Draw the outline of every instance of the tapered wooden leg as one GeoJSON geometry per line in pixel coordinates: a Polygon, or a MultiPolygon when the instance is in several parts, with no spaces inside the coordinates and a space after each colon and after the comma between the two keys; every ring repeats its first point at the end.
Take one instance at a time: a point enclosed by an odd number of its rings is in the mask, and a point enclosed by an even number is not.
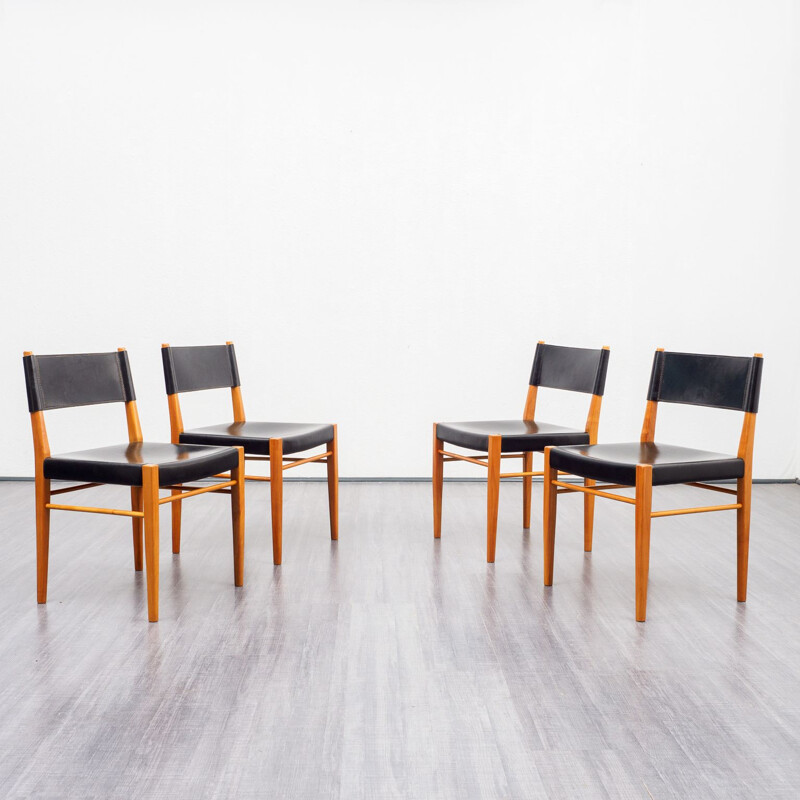
{"type": "Polygon", "coordinates": [[[737,600],[744,603],[747,598],[748,564],[749,552],[750,517],[751,501],[751,489],[752,481],[750,475],[746,476],[737,480],[737,502],[742,505],[737,511],[737,600]]]}
{"type": "MultiPolygon", "coordinates": [[[[133,546],[135,571],[141,571],[143,567],[143,519],[140,517],[132,517],[133,546]]],[[[142,492],[141,487],[131,487],[131,506],[133,511],[142,511],[142,492]]]]}
{"type": "Polygon", "coordinates": [[[443,449],[444,442],[437,437],[437,423],[433,424],[433,459],[432,474],[433,496],[433,516],[434,538],[441,538],[441,533],[442,509],[444,458],[440,451],[443,449]]]}
{"type": "Polygon", "coordinates": [[[35,484],[36,528],[37,580],[37,603],[44,604],[47,600],[48,567],[49,561],[49,546],[50,510],[46,507],[50,500],[50,481],[37,472],[35,484]]]}
{"type": "MultiPolygon", "coordinates": [[[[171,507],[172,533],[172,550],[173,554],[179,554],[181,545],[181,529],[182,507],[182,501],[178,500],[170,503],[171,507]]],[[[182,490],[180,487],[171,491],[172,495],[180,494],[182,490]]]]}
{"type": "Polygon", "coordinates": [[[552,482],[558,478],[557,470],[550,467],[550,449],[548,446],[544,452],[543,497],[543,548],[544,586],[552,586],[554,567],[554,552],[556,528],[557,500],[557,488],[552,482]]]}
{"type": "Polygon", "coordinates": [[[282,513],[283,491],[283,440],[272,438],[269,445],[270,461],[271,512],[272,524],[273,550],[273,560],[275,565],[280,565],[282,561],[282,513]]]}
{"type": "Polygon", "coordinates": [[[487,563],[494,563],[495,559],[499,498],[501,458],[501,436],[489,436],[488,453],[487,509],[487,563]]]}
{"type": "Polygon", "coordinates": [[[333,439],[327,443],[327,450],[331,452],[331,455],[327,457],[327,477],[329,505],[331,540],[338,540],[338,518],[339,516],[338,507],[338,435],[337,426],[333,425],[334,430],[333,439]]]}
{"type": "Polygon", "coordinates": [[[231,472],[231,479],[238,482],[231,489],[231,501],[233,544],[234,578],[235,586],[239,587],[243,585],[244,551],[245,517],[245,470],[244,451],[243,447],[238,447],[239,456],[238,465],[231,472]]]}
{"type": "MultiPolygon", "coordinates": [[[[593,529],[595,502],[595,495],[584,494],[584,552],[592,552],[593,536],[593,529]]],[[[586,478],[583,483],[587,487],[591,487],[595,485],[597,481],[586,478]]]]}
{"type": "Polygon", "coordinates": [[[643,623],[646,618],[647,595],[649,568],[652,495],[652,466],[639,464],[636,468],[635,509],[635,582],[636,620],[643,623]]]}
{"type": "Polygon", "coordinates": [[[159,488],[158,469],[157,465],[143,465],[142,470],[143,479],[142,496],[144,516],[144,529],[148,618],[150,622],[158,622],[159,576],[159,516],[158,493],[159,488]]]}
{"type": "MultiPolygon", "coordinates": [[[[531,511],[532,476],[523,476],[523,529],[530,529],[531,511]]],[[[523,454],[522,463],[522,472],[531,472],[533,463],[533,454],[529,452],[523,454]]]]}

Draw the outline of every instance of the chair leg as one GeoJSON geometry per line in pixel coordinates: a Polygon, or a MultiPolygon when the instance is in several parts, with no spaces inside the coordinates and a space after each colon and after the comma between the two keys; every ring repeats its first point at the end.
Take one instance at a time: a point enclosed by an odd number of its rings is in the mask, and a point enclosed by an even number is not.
{"type": "Polygon", "coordinates": [[[737,501],[741,506],[737,511],[737,601],[746,603],[747,593],[749,546],[751,499],[752,478],[747,475],[737,480],[737,501]]]}
{"type": "Polygon", "coordinates": [[[36,530],[37,578],[37,603],[44,604],[47,600],[48,567],[49,561],[49,545],[50,511],[46,506],[50,501],[50,480],[44,478],[41,474],[37,474],[35,484],[36,530]]]}
{"type": "Polygon", "coordinates": [[[327,476],[330,522],[331,540],[338,540],[338,518],[339,516],[338,505],[338,435],[337,426],[333,425],[334,432],[332,440],[327,443],[327,449],[332,453],[327,458],[327,476]]]}
{"type": "MultiPolygon", "coordinates": [[[[591,552],[593,543],[593,530],[595,501],[595,496],[590,494],[584,494],[584,552],[591,552]]],[[[584,487],[591,487],[595,485],[596,481],[585,477],[584,482],[584,487]]]]}
{"type": "MultiPolygon", "coordinates": [[[[135,571],[142,571],[143,565],[143,521],[142,517],[132,517],[133,550],[135,571]]],[[[142,491],[141,487],[131,487],[131,506],[133,511],[142,511],[142,491]]]]}
{"type": "Polygon", "coordinates": [[[550,467],[550,447],[544,450],[543,496],[543,548],[544,586],[552,586],[554,567],[554,552],[556,528],[557,500],[557,488],[552,481],[557,479],[557,470],[550,467]]]}
{"type": "Polygon", "coordinates": [[[275,565],[280,565],[282,561],[282,513],[283,491],[283,444],[282,439],[272,438],[269,443],[271,504],[272,533],[273,541],[273,560],[275,565]]]}
{"type": "MultiPolygon", "coordinates": [[[[523,529],[530,529],[531,511],[532,476],[523,476],[523,529]]],[[[522,464],[522,472],[531,472],[533,464],[533,455],[531,452],[523,453],[522,464]]]]}
{"type": "Polygon", "coordinates": [[[437,423],[433,424],[433,460],[432,475],[433,497],[433,516],[434,538],[441,538],[441,533],[442,509],[444,458],[440,451],[441,451],[444,445],[443,441],[437,437],[437,423]]]}
{"type": "Polygon", "coordinates": [[[148,618],[150,622],[158,622],[159,576],[159,511],[158,496],[159,490],[158,467],[154,465],[143,465],[142,470],[143,481],[142,492],[144,519],[144,530],[148,618]]]}
{"type": "Polygon", "coordinates": [[[644,622],[646,618],[647,595],[649,568],[652,495],[652,466],[639,464],[636,468],[635,507],[635,589],[636,621],[644,622]]]}
{"type": "Polygon", "coordinates": [[[500,472],[501,464],[501,436],[489,436],[488,451],[487,509],[487,563],[495,563],[496,540],[499,502],[500,472]]]}
{"type": "MultiPolygon", "coordinates": [[[[172,539],[172,554],[180,554],[181,540],[182,500],[171,501],[172,539]]],[[[172,495],[180,494],[183,490],[180,488],[170,490],[172,495]]]]}
{"type": "Polygon", "coordinates": [[[237,482],[231,488],[231,502],[233,545],[234,577],[235,586],[239,587],[243,585],[244,551],[245,516],[245,470],[244,451],[242,447],[238,447],[239,458],[237,467],[231,470],[231,479],[237,482]]]}

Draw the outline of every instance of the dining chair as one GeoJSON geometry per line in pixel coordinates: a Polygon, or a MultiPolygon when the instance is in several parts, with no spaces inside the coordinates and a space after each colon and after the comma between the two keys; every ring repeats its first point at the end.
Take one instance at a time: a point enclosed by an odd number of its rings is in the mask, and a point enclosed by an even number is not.
{"type": "Polygon", "coordinates": [[[37,574],[37,600],[42,605],[47,599],[50,521],[50,510],[77,511],[131,517],[133,529],[134,569],[142,571],[142,537],[144,532],[148,617],[151,622],[157,621],[159,614],[159,508],[164,504],[211,492],[230,493],[233,531],[234,585],[243,586],[244,534],[244,456],[242,448],[147,442],[143,439],[127,352],[122,348],[115,352],[75,354],[38,355],[25,351],[23,361],[34,443],[37,574]],[[124,402],[128,429],[128,443],[55,455],[51,454],[45,422],[45,410],[124,402]],[[51,497],[106,484],[130,486],[131,509],[52,504],[51,497]],[[224,470],[230,471],[230,479],[209,485],[185,486],[191,482],[210,477],[224,470]],[[75,482],[79,485],[51,489],[52,480],[75,482]],[[159,497],[159,489],[171,489],[171,495],[159,497]]]}
{"type": "Polygon", "coordinates": [[[551,587],[553,578],[557,496],[562,493],[583,492],[585,496],[600,496],[635,506],[635,613],[637,621],[645,622],[649,566],[651,519],[667,516],[729,510],[737,511],[737,600],[746,601],[749,543],[753,449],[763,361],[761,354],[750,357],[738,357],[671,352],[658,348],[654,357],[640,442],[549,447],[545,449],[543,526],[544,530],[544,584],[551,587]],[[737,455],[728,455],[687,447],[654,442],[658,403],[678,403],[744,412],[744,416],[737,455]],[[720,505],[652,511],[653,486],[683,484],[734,496],[737,502],[720,505]],[[558,470],[593,481],[594,485],[578,485],[559,480],[558,470]],[[611,491],[635,486],[635,497],[622,496],[611,491]],[[736,480],[736,489],[707,482],[736,480]]]}
{"type": "MultiPolygon", "coordinates": [[[[273,564],[280,565],[282,561],[283,472],[288,469],[314,462],[326,463],[331,539],[338,540],[338,456],[337,425],[330,424],[246,421],[238,369],[233,342],[222,345],[173,347],[167,344],[162,345],[162,356],[170,419],[172,442],[176,444],[233,445],[244,448],[246,461],[264,461],[269,463],[269,476],[245,475],[245,480],[270,482],[273,549],[273,564]],[[184,429],[179,394],[217,388],[230,388],[233,421],[189,430],[184,429]],[[292,456],[322,445],[325,451],[306,457],[292,456]]],[[[173,553],[180,551],[181,510],[180,501],[172,505],[172,527],[173,553]]]]}
{"type": "MultiPolygon", "coordinates": [[[[589,349],[551,345],[540,341],[536,348],[522,420],[478,421],[433,424],[433,493],[434,537],[440,539],[441,533],[444,464],[453,461],[463,461],[487,468],[487,563],[495,562],[500,480],[506,478],[523,478],[523,528],[530,528],[532,477],[544,475],[542,471],[533,471],[533,453],[542,451],[550,444],[591,444],[596,442],[609,357],[609,348],[589,349]],[[571,428],[534,420],[539,387],[591,394],[591,399],[586,423],[583,428],[571,428]],[[522,459],[522,470],[501,474],[501,462],[505,459],[522,459]],[[444,449],[445,443],[487,455],[467,455],[444,449]]],[[[585,549],[591,550],[594,506],[594,497],[587,496],[584,511],[585,549]]]]}

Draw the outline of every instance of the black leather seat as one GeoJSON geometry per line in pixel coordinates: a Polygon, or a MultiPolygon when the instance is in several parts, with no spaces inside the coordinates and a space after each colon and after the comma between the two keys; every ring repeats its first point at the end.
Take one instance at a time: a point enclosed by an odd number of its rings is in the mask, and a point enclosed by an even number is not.
{"type": "Polygon", "coordinates": [[[194,481],[236,467],[238,460],[238,451],[233,447],[218,447],[183,445],[173,445],[168,443],[134,442],[51,456],[44,460],[44,476],[48,479],[101,483],[135,486],[142,486],[142,466],[146,464],[157,465],[160,485],[166,486],[194,481]]]}
{"type": "Polygon", "coordinates": [[[636,484],[636,464],[652,465],[653,486],[712,480],[737,479],[744,476],[745,461],[738,457],[673,445],[646,442],[642,443],[614,443],[553,448],[550,453],[550,465],[560,470],[592,479],[631,486],[636,484]]]}
{"type": "Polygon", "coordinates": [[[479,421],[444,423],[437,423],[437,437],[443,441],[464,448],[488,452],[490,435],[498,435],[502,437],[501,452],[541,452],[547,445],[560,445],[589,444],[590,438],[586,431],[567,428],[548,423],[523,420],[504,420],[500,421],[479,421]]]}
{"type": "Polygon", "coordinates": [[[264,422],[250,421],[219,424],[182,432],[178,438],[181,443],[190,444],[243,446],[247,454],[269,455],[269,441],[273,438],[280,438],[283,442],[283,454],[289,454],[306,450],[326,444],[333,439],[334,432],[332,424],[264,422]]]}

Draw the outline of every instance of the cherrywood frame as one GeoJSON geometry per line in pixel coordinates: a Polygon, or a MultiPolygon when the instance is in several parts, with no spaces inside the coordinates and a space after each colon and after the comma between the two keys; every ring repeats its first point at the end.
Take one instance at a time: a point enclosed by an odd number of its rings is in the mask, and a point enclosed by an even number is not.
{"type": "MultiPolygon", "coordinates": [[[[736,489],[700,482],[686,482],[689,486],[735,496],[735,503],[652,511],[652,465],[640,464],[636,466],[634,488],[623,484],[596,484],[580,486],[559,480],[557,471],[550,467],[550,447],[545,448],[543,522],[544,584],[552,587],[553,579],[557,496],[564,493],[583,492],[585,498],[591,496],[607,498],[635,506],[635,615],[638,622],[646,621],[647,592],[649,568],[651,519],[660,517],[731,510],[737,511],[737,601],[746,602],[747,587],[752,478],[752,463],[756,416],[756,412],[744,412],[737,457],[744,461],[744,476],[738,479],[736,489]],[[635,488],[634,497],[621,496],[609,490],[635,488]]],[[[644,443],[654,443],[657,414],[657,401],[648,400],[640,440],[644,443]]],[[[761,358],[762,354],[756,353],[755,358],[761,358]]]]}
{"type": "MultiPolygon", "coordinates": [[[[159,507],[166,503],[177,505],[184,499],[202,494],[219,492],[231,494],[235,587],[243,586],[244,546],[244,485],[241,477],[244,472],[244,450],[239,447],[239,462],[227,481],[205,486],[190,487],[187,491],[180,487],[164,487],[172,490],[170,496],[159,497],[158,464],[145,464],[142,468],[142,487],[131,486],[131,510],[124,509],[58,504],[49,502],[53,496],[105,485],[101,483],[83,483],[53,490],[49,479],[44,477],[44,461],[51,455],[43,410],[31,413],[35,463],[35,490],[37,577],[37,602],[43,605],[47,601],[50,519],[50,510],[73,511],[131,517],[133,534],[134,570],[141,571],[145,554],[148,618],[151,623],[159,620],[159,507]]],[[[136,401],[125,402],[129,443],[141,443],[143,439],[136,401]]],[[[32,351],[24,351],[24,357],[33,355],[32,351]]],[[[121,353],[126,348],[118,348],[121,353]]]]}
{"type": "MultiPolygon", "coordinates": [[[[501,453],[502,435],[489,435],[487,455],[465,455],[444,449],[445,442],[437,437],[437,423],[433,423],[433,498],[434,538],[441,538],[442,507],[444,463],[458,461],[471,463],[487,468],[487,563],[495,562],[500,480],[510,478],[522,478],[523,490],[523,529],[530,529],[532,481],[533,477],[544,476],[546,472],[533,470],[533,452],[513,453],[501,453]],[[500,469],[502,459],[522,459],[522,467],[520,471],[502,473],[500,469]]],[[[597,442],[602,395],[592,394],[585,427],[591,445],[597,442]]],[[[594,496],[587,494],[584,501],[584,546],[586,551],[591,551],[592,545],[594,510],[594,496]]],[[[522,420],[534,422],[539,386],[529,385],[522,420]]],[[[594,485],[594,481],[586,479],[585,486],[590,487],[594,485]]],[[[539,341],[540,346],[546,342],[539,341]]]]}
{"type": "MultiPolygon", "coordinates": [[[[273,563],[280,566],[282,559],[283,471],[314,462],[325,463],[327,467],[327,478],[331,540],[338,540],[339,531],[338,520],[338,436],[337,425],[333,424],[333,437],[327,444],[324,452],[307,457],[291,457],[283,455],[283,439],[273,437],[269,442],[269,456],[244,454],[245,461],[261,461],[269,463],[269,475],[244,475],[245,481],[270,482],[272,536],[273,542],[273,563]]],[[[168,394],[168,403],[172,443],[178,444],[184,429],[179,394],[168,394]]],[[[181,504],[179,498],[172,504],[172,535],[173,553],[179,553],[181,530],[181,504]]],[[[234,422],[246,422],[241,386],[235,386],[230,388],[234,422]]],[[[215,477],[229,477],[226,472],[215,477]]],[[[164,343],[161,348],[167,348],[170,344],[164,343]]],[[[233,345],[228,340],[225,345],[233,345]]],[[[176,487],[174,491],[180,491],[180,487],[176,487]]]]}

